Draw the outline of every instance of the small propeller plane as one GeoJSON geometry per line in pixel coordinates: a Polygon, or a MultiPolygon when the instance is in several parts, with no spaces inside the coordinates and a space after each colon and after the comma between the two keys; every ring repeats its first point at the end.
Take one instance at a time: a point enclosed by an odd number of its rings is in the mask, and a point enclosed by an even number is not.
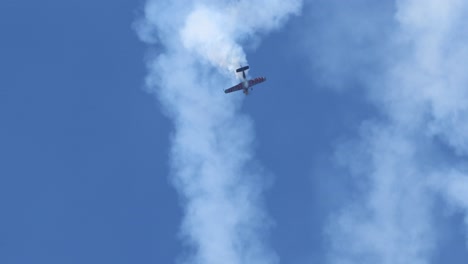
{"type": "Polygon", "coordinates": [[[249,69],[249,66],[245,66],[236,70],[237,73],[242,72],[243,81],[236,85],[228,89],[224,90],[225,93],[230,93],[236,91],[242,90],[245,95],[249,95],[249,90],[252,91],[253,89],[252,87],[257,84],[264,82],[267,79],[264,77],[259,77],[249,80],[247,80],[246,76],[245,71],[249,69]]]}

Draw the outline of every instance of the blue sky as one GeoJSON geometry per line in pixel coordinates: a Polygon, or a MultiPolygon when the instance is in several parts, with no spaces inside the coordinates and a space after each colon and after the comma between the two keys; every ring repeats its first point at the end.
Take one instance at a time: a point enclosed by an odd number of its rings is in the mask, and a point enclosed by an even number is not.
{"type": "Polygon", "coordinates": [[[465,103],[468,96],[464,74],[468,35],[463,29],[468,6],[462,1],[430,1],[422,7],[415,1],[323,1],[271,1],[267,8],[262,1],[230,3],[233,10],[251,10],[252,16],[241,20],[227,15],[227,1],[149,1],[145,9],[145,1],[5,1],[0,4],[1,47],[0,52],[0,149],[0,263],[450,263],[466,263],[467,251],[468,173],[466,169],[468,111],[465,103]],[[250,76],[267,76],[267,80],[246,97],[241,93],[225,95],[222,90],[237,82],[228,65],[218,63],[231,56],[251,65],[250,76]],[[215,21],[222,25],[225,42],[195,37],[210,33],[205,28],[215,21]],[[246,58],[227,52],[226,58],[212,57],[211,50],[223,50],[224,45],[237,45],[246,58]],[[187,27],[190,17],[208,13],[204,26],[187,27]]]}

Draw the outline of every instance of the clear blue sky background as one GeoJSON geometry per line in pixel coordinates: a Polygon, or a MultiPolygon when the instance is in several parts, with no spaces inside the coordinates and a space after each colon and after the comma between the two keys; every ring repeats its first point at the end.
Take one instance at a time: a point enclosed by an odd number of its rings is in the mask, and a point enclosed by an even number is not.
{"type": "MultiPolygon", "coordinates": [[[[177,236],[181,218],[180,204],[174,189],[168,181],[169,136],[173,128],[153,96],[145,92],[143,86],[146,72],[144,61],[146,46],[139,41],[132,27],[143,2],[126,0],[101,1],[55,0],[33,1],[1,0],[0,6],[0,264],[31,263],[174,263],[181,251],[181,244],[177,236]]],[[[332,82],[330,73],[311,70],[314,66],[313,57],[303,55],[301,51],[320,45],[327,45],[328,36],[321,26],[321,15],[335,11],[324,9],[324,13],[294,18],[281,30],[264,37],[259,47],[247,53],[252,68],[250,75],[267,75],[268,81],[257,88],[244,102],[242,112],[249,114],[254,122],[256,134],[255,152],[258,160],[274,177],[274,182],[266,194],[267,211],[275,222],[270,235],[271,242],[282,263],[323,263],[327,253],[327,243],[323,231],[327,218],[349,198],[353,184],[349,178],[340,178],[331,159],[336,145],[342,138],[354,138],[362,121],[378,116],[373,106],[367,103],[358,76],[342,74],[339,81],[357,88],[338,91],[328,87],[332,82]]],[[[435,263],[465,263],[468,258],[461,228],[447,229],[435,263]]],[[[371,61],[357,61],[354,47],[360,43],[346,35],[336,51],[353,64],[362,64],[364,70],[371,61]]],[[[460,227],[463,219],[459,216],[444,221],[460,227]]],[[[382,12],[384,18],[393,14],[391,4],[388,11],[382,12]]],[[[326,5],[322,0],[317,5],[326,5]]]]}

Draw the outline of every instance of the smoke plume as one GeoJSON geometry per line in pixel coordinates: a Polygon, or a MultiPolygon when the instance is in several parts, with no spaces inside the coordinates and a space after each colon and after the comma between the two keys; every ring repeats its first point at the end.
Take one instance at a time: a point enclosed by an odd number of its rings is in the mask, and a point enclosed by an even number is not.
{"type": "Polygon", "coordinates": [[[165,111],[174,123],[171,154],[172,174],[171,179],[180,195],[185,213],[180,233],[184,243],[189,251],[181,257],[184,263],[224,263],[228,264],[247,263],[276,263],[277,258],[264,241],[269,221],[261,205],[261,194],[263,187],[262,171],[249,164],[255,164],[251,147],[254,140],[254,133],[251,120],[239,111],[241,99],[238,95],[226,96],[221,90],[233,84],[234,78],[233,70],[248,63],[241,44],[258,39],[262,35],[282,25],[290,15],[298,13],[301,7],[301,1],[258,0],[254,1],[222,1],[198,0],[188,1],[148,0],[144,10],[144,18],[139,21],[136,27],[141,39],[155,47],[148,60],[147,86],[155,92],[165,111]]]}
{"type": "MultiPolygon", "coordinates": [[[[390,264],[417,263],[431,263],[437,248],[438,233],[434,226],[436,212],[434,202],[440,196],[451,206],[458,209],[468,220],[468,175],[466,163],[468,148],[468,78],[466,72],[468,57],[468,32],[465,25],[468,12],[468,2],[459,0],[432,0],[423,2],[414,0],[397,0],[391,28],[385,38],[386,46],[373,46],[371,55],[376,55],[379,59],[375,68],[381,70],[371,77],[361,75],[360,83],[366,87],[366,94],[380,112],[379,119],[367,120],[361,127],[360,138],[341,145],[337,152],[337,162],[349,169],[350,174],[361,183],[353,201],[331,220],[327,230],[332,248],[329,253],[330,263],[386,263],[390,264]]],[[[358,28],[353,34],[361,34],[358,28]]],[[[328,65],[338,65],[330,61],[328,65]]],[[[373,34],[378,31],[368,30],[373,34]]]]}

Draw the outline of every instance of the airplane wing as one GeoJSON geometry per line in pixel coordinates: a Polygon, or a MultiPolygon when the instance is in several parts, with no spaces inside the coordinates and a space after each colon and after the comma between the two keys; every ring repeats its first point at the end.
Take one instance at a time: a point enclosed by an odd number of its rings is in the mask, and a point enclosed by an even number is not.
{"type": "Polygon", "coordinates": [[[249,83],[249,87],[251,87],[255,85],[263,82],[267,80],[266,79],[265,77],[258,77],[253,79],[252,79],[248,81],[249,83]]]}
{"type": "Polygon", "coordinates": [[[225,90],[223,91],[226,93],[230,93],[236,91],[241,90],[243,89],[243,85],[244,84],[240,83],[239,84],[225,90]]]}

